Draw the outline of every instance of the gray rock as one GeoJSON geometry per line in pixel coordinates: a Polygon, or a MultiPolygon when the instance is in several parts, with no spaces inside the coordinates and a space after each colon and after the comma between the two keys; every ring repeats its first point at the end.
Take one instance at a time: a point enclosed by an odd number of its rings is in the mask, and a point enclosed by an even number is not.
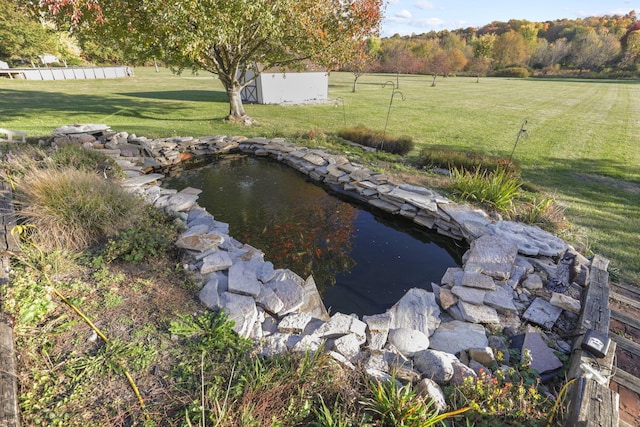
{"type": "Polygon", "coordinates": [[[250,297],[229,292],[225,292],[221,294],[220,301],[221,306],[223,307],[230,321],[234,322],[233,330],[241,336],[248,337],[252,331],[258,317],[258,311],[254,299],[250,297]]]}
{"type": "Polygon", "coordinates": [[[254,297],[260,293],[261,285],[257,279],[256,272],[251,263],[239,261],[232,265],[229,269],[228,290],[231,292],[254,297]]]}
{"type": "Polygon", "coordinates": [[[317,337],[308,335],[304,335],[297,343],[291,347],[291,350],[297,352],[310,352],[314,353],[320,350],[324,345],[324,340],[317,337]]]}
{"type": "Polygon", "coordinates": [[[464,271],[462,268],[456,267],[449,267],[446,271],[441,280],[441,284],[444,285],[452,286],[456,285],[455,276],[458,274],[461,278],[464,271]]]}
{"type": "Polygon", "coordinates": [[[263,307],[266,311],[275,315],[283,311],[284,306],[283,302],[270,287],[265,286],[261,286],[259,294],[255,298],[256,303],[261,307],[263,307]]]}
{"type": "Polygon", "coordinates": [[[287,344],[291,336],[290,334],[276,333],[265,337],[260,341],[259,350],[260,355],[267,357],[271,357],[277,355],[287,352],[289,348],[287,344]]]}
{"type": "Polygon", "coordinates": [[[551,329],[558,319],[563,309],[552,305],[548,301],[538,296],[531,304],[523,314],[524,319],[541,326],[549,330],[551,329]]]}
{"type": "Polygon", "coordinates": [[[457,354],[461,351],[471,348],[476,348],[485,347],[489,344],[486,335],[486,330],[482,325],[454,320],[454,321],[442,323],[430,339],[430,347],[435,350],[442,351],[453,354],[457,354]]]}
{"type": "Polygon", "coordinates": [[[465,271],[462,277],[462,281],[461,285],[465,287],[475,288],[487,290],[494,290],[496,287],[494,280],[489,276],[479,272],[471,272],[465,270],[465,271]]]}
{"type": "Polygon", "coordinates": [[[369,350],[379,350],[383,348],[387,341],[387,339],[391,322],[391,315],[386,313],[367,316],[363,316],[363,320],[367,325],[367,339],[369,350]]]}
{"type": "Polygon", "coordinates": [[[366,342],[366,324],[358,319],[342,313],[336,313],[324,324],[314,331],[314,335],[323,338],[329,338],[338,337],[352,333],[357,335],[361,342],[366,342]]]}
{"type": "Polygon", "coordinates": [[[283,333],[294,334],[301,334],[305,329],[313,317],[308,313],[291,313],[282,318],[278,325],[278,330],[283,333]]]}
{"type": "Polygon", "coordinates": [[[285,280],[273,280],[267,283],[265,286],[272,290],[283,303],[283,307],[281,311],[274,314],[282,315],[296,311],[301,308],[304,302],[303,297],[303,289],[297,282],[291,279],[285,280]]]}
{"type": "Polygon", "coordinates": [[[428,337],[432,335],[435,330],[440,324],[440,310],[433,293],[420,288],[412,288],[393,306],[387,311],[392,315],[391,329],[404,328],[418,330],[428,337]]]}
{"type": "Polygon", "coordinates": [[[439,302],[441,307],[445,310],[447,310],[453,306],[457,303],[458,299],[452,292],[450,289],[445,288],[441,288],[440,293],[439,302]]]}
{"type": "Polygon", "coordinates": [[[199,293],[199,299],[204,305],[210,309],[216,310],[221,308],[220,298],[218,288],[218,278],[214,276],[207,281],[199,293]]]}
{"type": "Polygon", "coordinates": [[[418,395],[433,402],[434,407],[441,413],[447,410],[447,406],[446,400],[442,390],[438,384],[434,381],[428,378],[422,378],[416,385],[416,390],[418,395]]]}
{"type": "Polygon", "coordinates": [[[329,319],[329,315],[323,302],[320,294],[317,288],[314,278],[310,275],[304,283],[303,288],[303,304],[299,311],[308,312],[314,317],[325,321],[329,319]]]}
{"type": "Polygon", "coordinates": [[[401,353],[406,356],[409,357],[413,356],[416,352],[428,349],[429,347],[429,339],[426,335],[419,331],[403,328],[396,329],[393,329],[389,331],[388,341],[401,353]]]}
{"type": "Polygon", "coordinates": [[[474,304],[482,304],[485,298],[486,290],[479,289],[465,286],[455,286],[451,289],[451,293],[459,298],[460,300],[474,304]]]}
{"type": "Polygon", "coordinates": [[[540,276],[536,274],[529,274],[525,279],[522,284],[523,287],[529,290],[534,291],[538,290],[543,288],[543,282],[540,276]]]}
{"type": "Polygon", "coordinates": [[[434,350],[425,350],[415,354],[413,358],[415,367],[423,376],[432,380],[441,385],[447,384],[452,378],[454,374],[453,364],[459,361],[453,354],[434,350]]]}
{"type": "Polygon", "coordinates": [[[465,379],[471,377],[475,378],[477,375],[474,370],[470,368],[462,363],[457,361],[452,364],[453,370],[453,375],[451,379],[451,384],[459,386],[464,384],[465,379]]]}
{"type": "Polygon", "coordinates": [[[146,185],[152,184],[156,184],[158,180],[164,178],[163,174],[153,173],[155,174],[148,174],[130,178],[124,180],[119,184],[123,187],[140,187],[146,185]]]}
{"type": "Polygon", "coordinates": [[[465,271],[477,271],[500,280],[505,280],[509,279],[514,261],[518,252],[518,248],[516,244],[504,238],[490,235],[484,235],[471,242],[470,248],[464,256],[465,266],[465,271]]]}
{"type": "Polygon", "coordinates": [[[575,314],[580,314],[581,308],[581,302],[578,300],[569,296],[562,294],[553,292],[550,300],[550,304],[563,309],[571,312],[575,314]]]}
{"type": "Polygon", "coordinates": [[[196,204],[197,198],[198,200],[198,195],[191,194],[180,192],[170,197],[167,203],[167,211],[174,212],[187,211],[196,204]]]}
{"type": "Polygon", "coordinates": [[[472,348],[468,349],[469,357],[473,360],[480,363],[485,366],[489,367],[495,364],[496,360],[492,348],[487,346],[487,347],[476,348],[472,348]]]}
{"type": "Polygon", "coordinates": [[[483,305],[477,305],[458,300],[457,308],[458,306],[463,320],[474,323],[491,324],[499,324],[500,322],[497,312],[494,308],[483,305]]]}
{"type": "Polygon", "coordinates": [[[203,259],[203,264],[200,270],[201,275],[205,275],[217,271],[229,269],[233,265],[232,261],[230,257],[226,251],[216,251],[208,255],[203,259]]]}
{"type": "Polygon", "coordinates": [[[562,367],[562,363],[544,341],[539,333],[528,332],[525,336],[523,345],[522,358],[521,362],[525,362],[525,350],[528,350],[531,359],[531,363],[530,367],[534,369],[540,374],[552,371],[561,367],[562,367]]]}
{"type": "Polygon", "coordinates": [[[494,308],[500,313],[517,313],[517,309],[513,301],[514,293],[509,286],[499,286],[493,291],[487,292],[484,297],[484,304],[494,308]]]}
{"type": "Polygon", "coordinates": [[[517,245],[518,251],[524,255],[535,256],[539,255],[553,257],[560,257],[568,248],[568,244],[557,237],[545,231],[538,227],[510,221],[498,221],[489,225],[488,228],[490,233],[501,240],[511,242],[517,245]]]}
{"type": "Polygon", "coordinates": [[[199,235],[181,236],[176,242],[176,246],[183,249],[192,250],[198,252],[202,252],[208,249],[216,248],[224,242],[224,238],[219,234],[211,233],[209,234],[199,235]]]}
{"type": "Polygon", "coordinates": [[[350,333],[352,334],[345,335],[338,338],[334,341],[334,350],[342,355],[346,358],[353,363],[357,361],[361,358],[360,345],[360,338],[357,337],[356,334],[350,333]]]}

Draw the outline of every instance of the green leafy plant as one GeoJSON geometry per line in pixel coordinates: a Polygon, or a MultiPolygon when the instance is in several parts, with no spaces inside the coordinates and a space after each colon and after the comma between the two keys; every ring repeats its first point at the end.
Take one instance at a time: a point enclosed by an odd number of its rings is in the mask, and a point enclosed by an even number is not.
{"type": "Polygon", "coordinates": [[[453,181],[451,185],[452,192],[465,200],[489,206],[499,211],[507,212],[513,207],[513,202],[521,193],[522,183],[520,179],[509,172],[505,169],[498,169],[492,172],[481,171],[479,167],[472,172],[465,169],[460,169],[454,168],[453,173],[453,181]]]}
{"type": "Polygon", "coordinates": [[[386,381],[370,381],[370,388],[371,397],[361,403],[374,414],[379,426],[388,427],[402,426],[413,427],[425,427],[434,425],[447,418],[463,413],[469,409],[468,407],[445,413],[439,414],[432,400],[426,400],[418,395],[409,384],[402,386],[393,378],[386,381]]]}
{"type": "Polygon", "coordinates": [[[138,217],[133,224],[108,240],[102,249],[100,255],[107,262],[112,262],[116,260],[121,260],[135,264],[150,257],[157,257],[170,251],[177,237],[178,229],[173,217],[147,205],[144,209],[143,214],[138,217]]]}

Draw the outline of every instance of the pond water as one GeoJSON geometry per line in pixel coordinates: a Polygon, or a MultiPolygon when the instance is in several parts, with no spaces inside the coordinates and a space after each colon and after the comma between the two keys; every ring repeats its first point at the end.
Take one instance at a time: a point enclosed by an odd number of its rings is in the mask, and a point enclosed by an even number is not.
{"type": "Polygon", "coordinates": [[[448,267],[459,266],[466,247],[460,243],[421,229],[403,218],[394,218],[361,205],[346,201],[310,181],[302,174],[276,161],[248,156],[234,155],[183,164],[180,170],[172,170],[164,182],[167,187],[179,190],[189,186],[203,190],[198,202],[218,220],[230,224],[230,234],[239,241],[252,245],[265,253],[265,260],[272,262],[276,268],[288,268],[305,278],[312,274],[330,312],[355,313],[359,315],[382,313],[400,299],[409,288],[419,287],[431,290],[431,282],[438,282],[448,267]]]}

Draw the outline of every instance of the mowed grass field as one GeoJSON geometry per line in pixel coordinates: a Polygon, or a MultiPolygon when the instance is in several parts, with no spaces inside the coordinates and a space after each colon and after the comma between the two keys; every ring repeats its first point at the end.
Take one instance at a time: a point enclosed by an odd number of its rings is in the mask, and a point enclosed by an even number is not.
{"type": "MultiPolygon", "coordinates": [[[[431,87],[431,76],[400,76],[398,92],[394,95],[387,130],[391,134],[412,136],[417,144],[413,157],[425,146],[441,145],[460,150],[470,150],[505,156],[510,155],[522,123],[527,119],[526,136],[520,139],[513,158],[521,164],[523,178],[539,191],[555,197],[574,226],[571,234],[562,237],[587,250],[587,254],[598,253],[612,260],[610,269],[615,279],[640,285],[640,81],[522,79],[482,78],[478,84],[475,78],[458,77],[438,78],[436,87],[431,87]]],[[[225,124],[222,120],[229,110],[223,86],[209,74],[175,76],[163,68],[158,74],[151,68],[135,68],[135,78],[104,80],[48,81],[25,81],[0,79],[0,127],[27,131],[30,137],[48,136],[58,126],[73,123],[106,123],[114,129],[151,137],[177,136],[198,136],[211,134],[276,136],[316,130],[331,132],[347,126],[361,125],[384,130],[396,76],[371,74],[361,77],[356,93],[351,92],[353,75],[349,73],[331,73],[328,96],[336,103],[297,106],[247,105],[247,112],[259,121],[261,125],[247,128],[225,124]]]]}

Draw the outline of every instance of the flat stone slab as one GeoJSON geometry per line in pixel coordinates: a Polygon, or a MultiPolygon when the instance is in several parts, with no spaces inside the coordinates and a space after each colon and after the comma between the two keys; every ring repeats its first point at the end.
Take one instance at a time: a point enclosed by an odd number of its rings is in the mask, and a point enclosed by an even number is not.
{"type": "Polygon", "coordinates": [[[128,178],[122,181],[120,185],[124,187],[138,187],[153,183],[165,177],[163,174],[153,173],[151,174],[141,175],[136,177],[128,178]]]}
{"type": "Polygon", "coordinates": [[[352,333],[357,334],[363,343],[366,339],[366,324],[358,319],[342,313],[335,313],[329,320],[312,333],[318,337],[325,338],[340,337],[352,333]]]}
{"type": "MultiPolygon", "coordinates": [[[[487,291],[485,290],[464,286],[454,286],[450,291],[453,295],[457,296],[460,300],[474,304],[478,304],[483,302],[487,291]]],[[[449,304],[450,306],[454,304],[449,304]]]]}
{"type": "Polygon", "coordinates": [[[296,334],[301,334],[305,329],[309,323],[312,319],[312,316],[308,313],[293,313],[286,316],[279,322],[278,326],[278,330],[283,333],[296,334]]]}
{"type": "Polygon", "coordinates": [[[485,293],[484,300],[484,304],[494,308],[500,313],[517,313],[517,309],[514,303],[513,298],[513,292],[510,287],[506,286],[498,286],[494,291],[490,291],[485,293]]]}
{"type": "Polygon", "coordinates": [[[568,244],[561,239],[537,227],[511,221],[498,221],[487,226],[490,234],[504,241],[508,241],[517,245],[518,251],[524,255],[535,256],[539,255],[553,257],[560,257],[569,248],[568,244]]]}
{"type": "Polygon", "coordinates": [[[437,203],[433,200],[434,194],[425,189],[418,187],[400,186],[390,191],[387,196],[395,199],[399,201],[407,202],[416,207],[424,209],[432,212],[436,212],[438,208],[437,203]]]}
{"type": "Polygon", "coordinates": [[[527,309],[523,315],[524,319],[541,326],[548,330],[551,329],[558,319],[562,311],[562,308],[554,306],[544,299],[545,298],[537,297],[527,309]]]}
{"type": "Polygon", "coordinates": [[[486,290],[496,290],[496,285],[493,279],[489,276],[480,272],[473,272],[465,271],[462,277],[461,284],[463,287],[476,288],[486,290]]]}
{"type": "Polygon", "coordinates": [[[430,339],[430,348],[432,349],[454,354],[472,348],[482,348],[488,346],[488,341],[485,327],[479,324],[465,322],[455,320],[450,322],[442,323],[435,332],[430,339]]]}
{"type": "Polygon", "coordinates": [[[488,306],[472,304],[459,300],[457,306],[459,309],[463,320],[474,323],[491,324],[499,324],[500,322],[497,312],[494,308],[488,306]]]}
{"type": "Polygon", "coordinates": [[[509,240],[501,236],[484,235],[471,242],[470,248],[464,256],[463,261],[465,261],[465,271],[469,271],[480,272],[497,279],[502,280],[509,279],[510,274],[518,252],[518,248],[516,244],[509,240]]]}
{"type": "Polygon", "coordinates": [[[280,312],[274,314],[282,315],[296,311],[302,307],[304,302],[303,295],[303,290],[301,286],[292,279],[287,279],[285,280],[268,282],[265,286],[271,289],[283,303],[283,307],[280,312]]]}
{"type": "Polygon", "coordinates": [[[233,264],[229,269],[228,290],[235,293],[255,297],[260,293],[261,285],[257,278],[255,270],[250,263],[240,261],[233,264]]]}
{"type": "Polygon", "coordinates": [[[433,293],[420,288],[412,288],[393,306],[387,311],[392,315],[391,329],[403,328],[417,330],[430,337],[440,324],[440,309],[433,293]]]}
{"type": "Polygon", "coordinates": [[[209,249],[216,248],[224,242],[224,237],[216,233],[209,233],[211,234],[195,235],[189,235],[181,237],[176,241],[176,246],[183,249],[192,250],[198,252],[203,252],[209,249]]]}
{"type": "Polygon", "coordinates": [[[203,276],[212,272],[224,270],[229,269],[233,264],[233,263],[227,251],[217,251],[206,256],[203,260],[203,264],[200,271],[203,276]]]}
{"type": "Polygon", "coordinates": [[[552,371],[561,367],[563,364],[548,346],[539,333],[532,333],[530,332],[525,334],[522,350],[522,358],[521,362],[525,361],[525,350],[528,350],[531,358],[531,368],[535,369],[539,374],[552,371]]]}

